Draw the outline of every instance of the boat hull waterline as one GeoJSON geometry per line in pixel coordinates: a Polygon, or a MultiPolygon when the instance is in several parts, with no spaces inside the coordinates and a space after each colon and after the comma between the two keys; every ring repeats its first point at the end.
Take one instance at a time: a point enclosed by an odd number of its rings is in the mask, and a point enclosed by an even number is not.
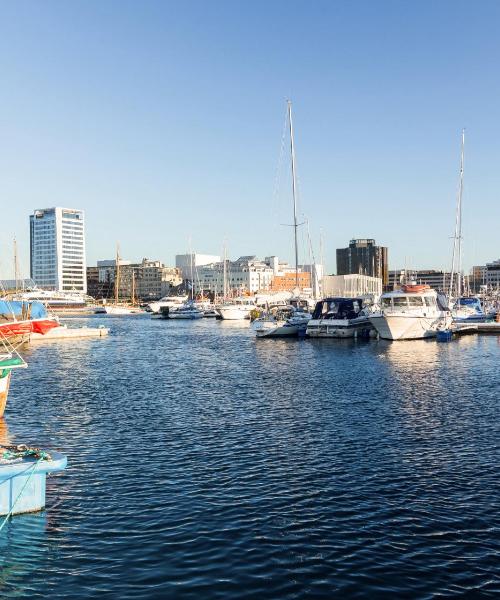
{"type": "Polygon", "coordinates": [[[410,340],[428,338],[436,336],[438,330],[443,330],[448,328],[451,324],[451,317],[436,317],[438,318],[420,316],[414,317],[407,315],[377,315],[369,318],[381,338],[389,340],[410,340]]]}

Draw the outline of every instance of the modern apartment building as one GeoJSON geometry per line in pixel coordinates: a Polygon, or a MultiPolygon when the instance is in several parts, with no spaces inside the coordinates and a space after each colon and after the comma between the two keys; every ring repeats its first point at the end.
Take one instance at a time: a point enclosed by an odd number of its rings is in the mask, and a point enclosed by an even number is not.
{"type": "Polygon", "coordinates": [[[374,239],[352,239],[349,244],[348,248],[337,249],[336,253],[337,265],[337,275],[358,274],[382,279],[383,285],[388,285],[388,251],[387,247],[377,246],[374,239]]]}
{"type": "Polygon", "coordinates": [[[63,292],[74,291],[87,293],[86,276],[85,234],[84,215],[83,210],[55,207],[44,209],[37,209],[30,217],[30,277],[41,289],[55,290],[63,292]]]}

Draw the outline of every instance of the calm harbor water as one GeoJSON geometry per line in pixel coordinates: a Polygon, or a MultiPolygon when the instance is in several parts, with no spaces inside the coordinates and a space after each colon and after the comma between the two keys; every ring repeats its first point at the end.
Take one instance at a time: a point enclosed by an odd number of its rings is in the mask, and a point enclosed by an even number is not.
{"type": "Polygon", "coordinates": [[[295,598],[370,597],[427,598],[452,595],[493,596],[500,592],[499,566],[500,494],[498,461],[500,382],[500,338],[469,336],[452,343],[327,340],[255,340],[246,322],[171,322],[139,317],[71,319],[73,325],[110,325],[112,332],[108,339],[43,343],[26,351],[29,369],[14,374],[6,418],[0,422],[0,440],[58,449],[68,454],[69,469],[48,479],[47,512],[15,517],[0,534],[0,598],[295,598]]]}

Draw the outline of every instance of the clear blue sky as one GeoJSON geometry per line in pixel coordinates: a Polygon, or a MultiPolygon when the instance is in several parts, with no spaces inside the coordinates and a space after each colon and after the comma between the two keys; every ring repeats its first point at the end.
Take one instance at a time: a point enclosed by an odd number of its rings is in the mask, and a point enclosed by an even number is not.
{"type": "Polygon", "coordinates": [[[0,275],[12,274],[11,241],[16,234],[24,272],[29,268],[28,214],[35,208],[62,205],[86,210],[88,263],[113,256],[117,239],[126,259],[157,258],[169,263],[190,244],[199,252],[220,253],[225,238],[230,255],[274,253],[292,260],[291,230],[280,225],[291,220],[289,173],[284,167],[275,193],[286,97],[293,99],[300,191],[300,212],[308,217],[316,253],[322,227],[326,268],[335,270],[335,248],[345,246],[351,237],[372,237],[389,248],[390,267],[448,267],[451,256],[451,241],[458,176],[460,130],[467,128],[464,205],[465,265],[499,259],[500,169],[500,2],[364,2],[230,1],[194,2],[85,0],[21,2],[13,1],[0,4],[0,275]]]}

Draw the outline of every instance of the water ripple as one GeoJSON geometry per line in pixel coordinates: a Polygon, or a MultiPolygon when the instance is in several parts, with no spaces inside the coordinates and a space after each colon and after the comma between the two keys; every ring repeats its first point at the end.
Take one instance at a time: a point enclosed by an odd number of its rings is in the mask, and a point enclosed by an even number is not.
{"type": "Polygon", "coordinates": [[[73,322],[111,325],[109,339],[44,344],[28,351],[29,369],[15,375],[1,438],[64,450],[69,456],[69,469],[48,479],[48,511],[14,518],[0,535],[1,597],[114,598],[363,598],[497,595],[500,590],[498,562],[500,524],[498,456],[499,345],[496,338],[465,338],[452,344],[418,341],[399,344],[326,340],[254,340],[247,324],[162,322],[141,318],[93,318],[73,322]]]}

